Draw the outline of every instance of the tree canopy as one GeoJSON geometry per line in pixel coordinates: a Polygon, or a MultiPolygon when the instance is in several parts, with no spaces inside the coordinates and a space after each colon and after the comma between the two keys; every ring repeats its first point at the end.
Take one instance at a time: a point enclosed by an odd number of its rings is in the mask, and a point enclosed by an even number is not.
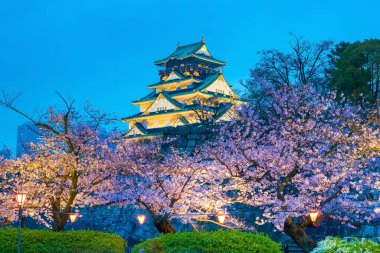
{"type": "Polygon", "coordinates": [[[360,42],[359,41],[346,46],[338,53],[339,57],[332,62],[334,68],[331,74],[330,86],[338,91],[338,95],[342,95],[351,100],[357,102],[366,101],[372,103],[377,102],[380,97],[380,40],[376,39],[373,39],[360,42]]]}
{"type": "Polygon", "coordinates": [[[379,136],[379,129],[374,121],[378,116],[378,112],[362,111],[367,109],[352,105],[343,105],[335,101],[335,94],[331,91],[328,96],[307,85],[295,86],[263,84],[262,89],[266,96],[271,98],[264,111],[253,109],[248,106],[240,111],[237,118],[223,126],[217,141],[211,141],[205,150],[214,162],[219,174],[226,175],[231,190],[237,190],[239,194],[234,201],[263,209],[263,216],[257,219],[258,224],[270,222],[293,238],[296,243],[306,251],[310,251],[316,244],[306,234],[303,228],[314,225],[307,214],[316,209],[326,219],[332,219],[353,226],[372,220],[376,217],[371,201],[375,200],[374,195],[380,188],[380,175],[378,171],[379,152],[375,150],[379,136]]]}

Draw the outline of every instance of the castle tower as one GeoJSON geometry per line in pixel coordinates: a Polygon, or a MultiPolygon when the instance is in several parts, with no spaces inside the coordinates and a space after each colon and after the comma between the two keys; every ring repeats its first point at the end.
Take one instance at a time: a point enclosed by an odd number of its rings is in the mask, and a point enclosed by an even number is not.
{"type": "Polygon", "coordinates": [[[162,128],[169,127],[173,127],[190,124],[199,123],[210,118],[216,121],[223,120],[229,120],[234,106],[243,103],[224,78],[221,69],[226,63],[216,59],[212,56],[203,39],[199,42],[182,46],[178,43],[176,50],[166,58],[154,62],[154,64],[162,68],[159,72],[160,81],[147,87],[153,91],[144,97],[132,102],[135,105],[140,107],[140,113],[122,119],[122,121],[129,124],[129,130],[126,134],[126,138],[132,139],[141,138],[149,138],[162,135],[162,128]]]}

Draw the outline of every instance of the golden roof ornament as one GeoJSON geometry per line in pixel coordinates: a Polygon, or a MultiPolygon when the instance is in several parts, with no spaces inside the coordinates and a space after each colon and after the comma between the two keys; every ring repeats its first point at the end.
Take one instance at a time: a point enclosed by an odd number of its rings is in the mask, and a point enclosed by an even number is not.
{"type": "Polygon", "coordinates": [[[222,72],[222,68],[220,67],[218,67],[218,70],[220,74],[224,73],[222,72]]]}
{"type": "Polygon", "coordinates": [[[180,42],[178,42],[177,47],[178,49],[180,46],[180,42]]]}
{"type": "Polygon", "coordinates": [[[205,41],[203,35],[201,41],[204,45],[205,41]]]}

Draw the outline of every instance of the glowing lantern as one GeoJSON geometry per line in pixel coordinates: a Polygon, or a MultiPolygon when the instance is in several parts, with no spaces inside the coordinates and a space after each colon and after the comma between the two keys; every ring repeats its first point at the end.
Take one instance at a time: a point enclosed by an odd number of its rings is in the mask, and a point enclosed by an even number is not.
{"type": "Polygon", "coordinates": [[[375,206],[374,211],[376,214],[380,214],[380,207],[376,207],[375,206]]]}
{"type": "Polygon", "coordinates": [[[222,213],[218,213],[220,214],[217,214],[217,218],[219,223],[222,224],[224,224],[226,217],[226,215],[222,213]]]}
{"type": "Polygon", "coordinates": [[[140,225],[143,225],[144,224],[146,219],[146,215],[142,214],[141,214],[137,216],[137,219],[140,225]]]}
{"type": "Polygon", "coordinates": [[[19,193],[17,193],[16,198],[17,204],[18,202],[19,207],[23,207],[25,203],[26,199],[27,193],[23,192],[19,193]]]}
{"type": "Polygon", "coordinates": [[[318,211],[311,211],[309,214],[310,218],[313,223],[315,223],[317,219],[319,214],[318,211]]]}
{"type": "Polygon", "coordinates": [[[69,216],[71,223],[74,223],[76,220],[78,216],[78,214],[76,213],[70,213],[69,216]]]}

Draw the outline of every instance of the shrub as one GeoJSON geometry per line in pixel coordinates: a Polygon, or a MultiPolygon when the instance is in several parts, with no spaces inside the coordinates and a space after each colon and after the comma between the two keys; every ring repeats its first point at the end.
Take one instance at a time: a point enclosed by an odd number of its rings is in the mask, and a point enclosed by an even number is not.
{"type": "MultiPolygon", "coordinates": [[[[23,253],[52,253],[50,252],[60,253],[125,253],[125,240],[116,234],[109,234],[93,231],[78,231],[56,232],[45,230],[38,230],[22,229],[22,238],[21,249],[23,253]]],[[[13,228],[8,228],[0,230],[0,253],[4,253],[17,252],[17,242],[18,230],[13,228]]]]}
{"type": "Polygon", "coordinates": [[[318,246],[311,253],[344,253],[348,252],[352,253],[361,252],[369,253],[376,252],[376,253],[380,252],[380,244],[370,240],[366,240],[360,241],[356,239],[349,240],[336,237],[327,237],[326,239],[318,243],[318,246]]]}
{"type": "Polygon", "coordinates": [[[273,253],[282,252],[280,244],[273,241],[268,237],[261,234],[255,234],[244,232],[229,230],[224,231],[222,230],[212,232],[206,232],[202,233],[198,232],[190,232],[171,234],[167,234],[154,239],[149,239],[139,244],[135,245],[132,252],[135,253],[139,253],[139,249],[143,249],[145,253],[218,253],[222,252],[237,253],[254,252],[258,253],[262,252],[269,253],[273,253]]]}

